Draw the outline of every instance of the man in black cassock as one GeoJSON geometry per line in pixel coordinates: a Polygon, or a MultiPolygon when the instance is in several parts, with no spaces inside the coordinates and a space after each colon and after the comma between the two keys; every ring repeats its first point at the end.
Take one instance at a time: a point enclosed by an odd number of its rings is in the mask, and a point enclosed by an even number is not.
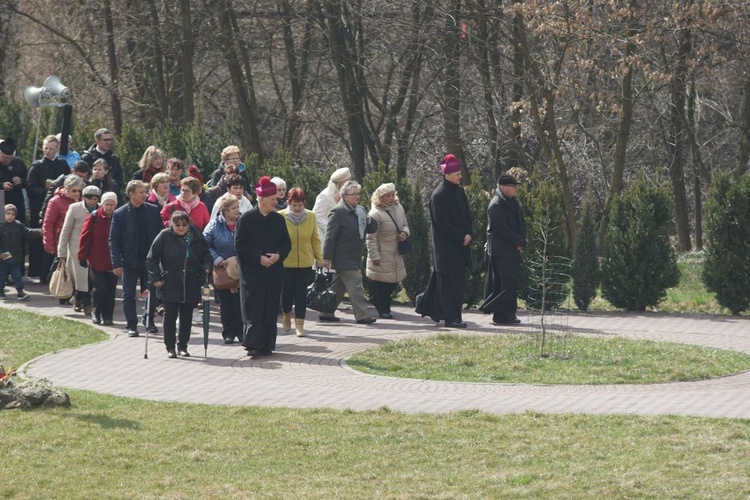
{"type": "Polygon", "coordinates": [[[417,312],[436,321],[445,320],[445,327],[466,328],[466,323],[462,321],[462,311],[466,278],[466,271],[471,262],[470,245],[473,240],[472,222],[467,198],[464,189],[461,185],[461,163],[453,154],[447,154],[440,165],[443,180],[432,193],[429,204],[429,209],[432,228],[433,270],[427,289],[418,302],[417,312]]]}
{"type": "Polygon", "coordinates": [[[276,199],[276,187],[269,177],[265,176],[260,179],[256,188],[258,203],[256,207],[239,217],[235,234],[235,247],[241,273],[240,280],[240,295],[244,333],[243,344],[251,357],[268,356],[276,349],[277,326],[282,280],[283,262],[291,250],[291,242],[284,218],[275,211],[276,199]]]}
{"type": "Polygon", "coordinates": [[[487,248],[488,264],[485,283],[485,302],[481,308],[486,313],[492,312],[494,324],[517,324],[521,322],[516,316],[517,308],[517,297],[520,275],[521,251],[526,247],[526,230],[523,211],[517,198],[519,183],[515,177],[504,173],[499,177],[497,190],[488,207],[487,248]]]}

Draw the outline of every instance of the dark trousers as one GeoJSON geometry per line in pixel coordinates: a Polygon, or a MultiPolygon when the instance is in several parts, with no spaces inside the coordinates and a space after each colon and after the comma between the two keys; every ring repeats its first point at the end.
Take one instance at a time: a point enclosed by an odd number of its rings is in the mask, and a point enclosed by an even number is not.
{"type": "Polygon", "coordinates": [[[313,280],[314,271],[310,268],[284,268],[282,276],[282,313],[290,313],[294,305],[295,319],[305,319],[306,311],[306,296],[307,288],[313,280]]]}
{"type": "Polygon", "coordinates": [[[389,283],[377,281],[372,281],[374,293],[373,298],[373,304],[380,314],[387,314],[391,312],[391,298],[397,286],[397,283],[389,283]]]}
{"type": "Polygon", "coordinates": [[[125,316],[128,329],[137,329],[138,318],[136,310],[136,288],[143,272],[145,272],[145,267],[139,268],[123,268],[122,277],[122,289],[123,311],[125,316]]]}
{"type": "Polygon", "coordinates": [[[458,322],[462,321],[462,312],[465,284],[466,279],[465,272],[459,275],[451,275],[437,272],[437,286],[440,306],[446,323],[451,322],[458,322]]]}
{"type": "Polygon", "coordinates": [[[0,284],[2,285],[3,291],[7,281],[8,275],[9,273],[13,279],[14,285],[18,293],[22,293],[24,289],[23,276],[23,267],[22,263],[11,264],[6,262],[7,261],[0,260],[0,284]]]}
{"type": "Polygon", "coordinates": [[[192,320],[192,313],[196,306],[196,303],[185,303],[171,302],[163,301],[165,313],[163,325],[164,341],[167,350],[174,350],[176,343],[179,350],[186,350],[190,339],[192,320]],[[177,331],[176,322],[179,315],[179,333],[177,338],[177,331]]]}
{"type": "Polygon", "coordinates": [[[220,310],[220,316],[223,330],[221,335],[226,339],[235,339],[241,341],[243,336],[243,324],[242,320],[240,294],[239,292],[233,293],[229,290],[215,290],[219,300],[220,310]]]}
{"type": "Polygon", "coordinates": [[[503,291],[498,301],[498,305],[493,313],[493,321],[500,323],[512,321],[516,317],[517,309],[517,298],[520,276],[520,254],[512,257],[492,257],[494,285],[495,292],[503,291]]]}
{"type": "Polygon", "coordinates": [[[93,304],[93,310],[95,317],[103,320],[110,321],[113,319],[118,278],[111,271],[105,272],[96,271],[89,267],[89,277],[91,285],[93,304]]]}

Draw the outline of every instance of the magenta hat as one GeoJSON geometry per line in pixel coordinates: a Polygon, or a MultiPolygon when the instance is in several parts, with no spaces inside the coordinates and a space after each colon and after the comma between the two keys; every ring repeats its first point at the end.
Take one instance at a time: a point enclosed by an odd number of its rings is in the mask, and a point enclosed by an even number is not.
{"type": "Polygon", "coordinates": [[[266,176],[262,176],[259,180],[256,186],[255,190],[257,197],[266,197],[275,196],[277,192],[277,186],[272,182],[270,177],[266,176]]]}
{"type": "Polygon", "coordinates": [[[449,154],[445,156],[440,165],[441,173],[445,175],[460,171],[461,165],[460,160],[456,158],[453,154],[449,154]]]}

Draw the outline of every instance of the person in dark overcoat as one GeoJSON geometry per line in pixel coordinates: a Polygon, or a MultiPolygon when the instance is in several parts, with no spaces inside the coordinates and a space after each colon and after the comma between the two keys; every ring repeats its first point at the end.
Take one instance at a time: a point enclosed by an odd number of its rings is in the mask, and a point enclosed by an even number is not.
{"type": "Polygon", "coordinates": [[[15,155],[16,145],[15,140],[11,137],[7,137],[0,142],[0,187],[4,192],[4,204],[12,204],[17,208],[18,220],[25,223],[26,219],[26,204],[23,190],[27,188],[27,169],[24,162],[20,158],[15,155]]]}
{"type": "MultiPolygon", "coordinates": [[[[148,185],[139,180],[132,180],[127,185],[126,192],[129,202],[115,210],[112,218],[109,239],[111,260],[115,276],[122,276],[122,299],[128,337],[138,337],[138,316],[136,310],[136,287],[139,281],[147,275],[145,261],[153,241],[163,228],[159,211],[155,206],[145,203],[148,195],[148,185]]],[[[150,309],[147,313],[148,319],[148,331],[155,334],[158,330],[153,322],[156,301],[149,301],[150,309]]]]}
{"type": "Polygon", "coordinates": [[[275,211],[276,201],[276,186],[268,176],[262,176],[255,188],[259,204],[239,218],[235,232],[235,247],[240,268],[240,288],[242,317],[245,331],[243,345],[247,350],[249,356],[254,357],[271,355],[276,346],[277,324],[282,283],[283,262],[291,250],[291,242],[283,216],[275,211]]]}
{"type": "Polygon", "coordinates": [[[163,304],[165,313],[163,327],[165,345],[169,358],[184,357],[190,357],[187,347],[190,339],[193,311],[196,307],[201,296],[201,289],[212,269],[212,260],[208,245],[201,231],[192,225],[187,212],[177,211],[172,214],[169,227],[162,230],[154,240],[146,259],[146,265],[151,282],[163,304]],[[176,322],[179,316],[179,335],[176,337],[176,322]]]}
{"type": "Polygon", "coordinates": [[[471,263],[470,245],[474,239],[470,210],[464,189],[461,185],[461,163],[454,155],[448,154],[444,158],[440,166],[443,179],[433,192],[429,202],[429,209],[432,229],[433,273],[424,296],[426,300],[416,310],[424,316],[429,316],[435,321],[445,320],[445,327],[464,328],[468,325],[461,320],[467,269],[471,263]]]}
{"type": "Polygon", "coordinates": [[[487,267],[484,298],[486,306],[481,309],[486,313],[493,312],[493,323],[498,324],[517,324],[521,322],[516,316],[517,308],[517,297],[520,275],[521,251],[526,247],[526,229],[523,210],[517,198],[519,182],[513,175],[503,174],[498,179],[498,187],[488,207],[487,246],[487,267]]]}

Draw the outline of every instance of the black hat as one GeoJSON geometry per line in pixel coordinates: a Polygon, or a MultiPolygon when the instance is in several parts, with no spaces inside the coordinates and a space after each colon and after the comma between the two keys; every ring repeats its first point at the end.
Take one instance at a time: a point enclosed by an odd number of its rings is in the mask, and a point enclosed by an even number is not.
{"type": "Polygon", "coordinates": [[[7,155],[14,155],[16,148],[15,140],[11,137],[6,137],[0,144],[0,152],[1,152],[7,155]]]}
{"type": "Polygon", "coordinates": [[[498,181],[498,185],[519,185],[520,183],[514,176],[507,174],[503,174],[499,176],[498,181]]]}

